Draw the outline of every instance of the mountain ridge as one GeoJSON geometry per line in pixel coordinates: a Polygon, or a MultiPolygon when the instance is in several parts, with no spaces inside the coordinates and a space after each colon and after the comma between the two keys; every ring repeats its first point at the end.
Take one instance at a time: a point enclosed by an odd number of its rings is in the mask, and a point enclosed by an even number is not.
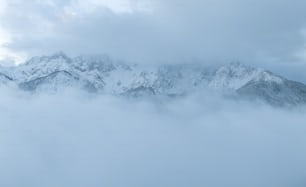
{"type": "Polygon", "coordinates": [[[121,62],[115,61],[106,56],[92,55],[85,55],[72,58],[62,52],[48,56],[34,57],[25,63],[15,67],[0,67],[0,85],[7,87],[14,84],[21,90],[34,93],[40,92],[47,93],[55,93],[67,88],[78,88],[93,93],[119,95],[123,95],[132,97],[153,96],[168,96],[172,97],[197,93],[205,94],[205,90],[210,90],[217,91],[221,93],[237,95],[242,98],[261,100],[275,106],[301,105],[306,103],[306,86],[302,83],[296,81],[292,81],[264,69],[251,67],[238,62],[231,63],[214,68],[198,64],[160,65],[150,67],[146,67],[139,65],[131,65],[121,62]]]}

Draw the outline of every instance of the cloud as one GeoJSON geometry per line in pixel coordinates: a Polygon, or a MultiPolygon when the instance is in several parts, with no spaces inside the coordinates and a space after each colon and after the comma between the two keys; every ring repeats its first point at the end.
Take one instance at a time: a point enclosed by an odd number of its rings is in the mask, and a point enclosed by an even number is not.
{"type": "Polygon", "coordinates": [[[0,0],[0,15],[3,14],[4,10],[5,12],[6,4],[6,0],[0,0]]]}
{"type": "Polygon", "coordinates": [[[94,99],[74,92],[61,95],[31,97],[2,91],[0,99],[0,185],[13,187],[22,186],[51,186],[75,186],[109,186],[113,187],[132,186],[150,186],[154,187],[165,186],[173,187],[188,186],[210,186],[214,187],[233,186],[237,187],[241,186],[271,186],[296,187],[305,185],[306,152],[305,148],[305,120],[304,111],[290,111],[274,109],[262,105],[239,103],[224,100],[217,97],[195,97],[180,99],[173,102],[157,102],[130,100],[129,101],[111,97],[103,96],[94,99]]]}
{"type": "Polygon", "coordinates": [[[14,65],[15,62],[20,63],[24,62],[24,60],[26,56],[25,52],[16,52],[6,47],[12,41],[10,33],[9,33],[6,31],[1,29],[1,26],[0,28],[0,65],[14,65]]]}
{"type": "Polygon", "coordinates": [[[74,11],[76,15],[83,12],[94,12],[94,11],[100,8],[108,9],[113,12],[118,14],[131,13],[135,12],[136,11],[148,11],[151,9],[150,5],[151,5],[149,1],[147,0],[140,1],[138,0],[90,0],[86,1],[80,0],[73,0],[75,1],[70,1],[70,6],[66,7],[67,8],[75,9],[74,11]]]}
{"type": "Polygon", "coordinates": [[[76,0],[69,0],[61,1],[55,0],[27,2],[23,1],[13,0],[8,3],[5,13],[0,19],[3,26],[12,36],[13,40],[6,47],[15,52],[25,52],[30,56],[62,50],[74,55],[81,53],[106,53],[125,60],[134,61],[142,63],[171,62],[184,61],[192,59],[197,59],[213,63],[234,60],[239,60],[251,63],[264,63],[304,61],[298,53],[304,49],[305,43],[302,32],[305,27],[305,1],[299,0],[271,0],[267,1],[243,0],[232,1],[226,0],[213,1],[209,0],[202,1],[194,0],[189,1],[159,0],[154,1],[122,0],[109,1],[105,0],[92,0],[88,1],[76,0]]]}

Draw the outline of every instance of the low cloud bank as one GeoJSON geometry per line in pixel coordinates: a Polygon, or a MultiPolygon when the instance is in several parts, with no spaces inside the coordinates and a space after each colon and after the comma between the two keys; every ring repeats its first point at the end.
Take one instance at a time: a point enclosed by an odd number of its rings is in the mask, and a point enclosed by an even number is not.
{"type": "Polygon", "coordinates": [[[306,185],[306,125],[305,109],[290,111],[282,109],[276,109],[263,105],[231,101],[215,97],[191,97],[168,101],[158,101],[130,100],[105,96],[98,97],[86,96],[79,94],[68,94],[36,97],[20,95],[13,93],[2,92],[0,100],[0,186],[15,187],[96,187],[100,186],[117,187],[125,187],[129,186],[138,187],[184,187],[188,186],[197,187],[209,186],[214,187],[232,186],[237,187],[298,187],[306,185]]]}

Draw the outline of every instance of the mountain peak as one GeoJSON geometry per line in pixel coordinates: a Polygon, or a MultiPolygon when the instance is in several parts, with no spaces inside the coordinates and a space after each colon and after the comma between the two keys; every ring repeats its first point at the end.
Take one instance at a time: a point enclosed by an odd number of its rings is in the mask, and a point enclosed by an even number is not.
{"type": "Polygon", "coordinates": [[[28,61],[26,63],[27,66],[32,65],[38,66],[43,64],[50,63],[56,64],[63,63],[71,63],[72,61],[73,60],[64,53],[65,52],[59,51],[49,56],[47,55],[41,56],[37,56],[32,58],[28,61]]]}
{"type": "Polygon", "coordinates": [[[51,57],[58,58],[70,58],[62,51],[58,51],[56,52],[52,55],[51,56],[51,57]]]}
{"type": "Polygon", "coordinates": [[[12,82],[26,91],[39,92],[59,91],[67,87],[82,88],[89,92],[93,92],[118,95],[130,95],[127,93],[134,93],[131,95],[138,96],[146,95],[177,96],[197,93],[204,93],[205,90],[210,89],[223,93],[250,95],[255,95],[264,100],[268,100],[272,103],[297,103],[297,101],[306,101],[306,86],[301,83],[296,84],[270,72],[259,68],[255,68],[245,65],[240,62],[232,62],[217,68],[208,67],[200,64],[195,65],[185,64],[167,66],[161,65],[154,67],[150,67],[139,65],[128,69],[129,65],[115,62],[107,56],[95,55],[85,55],[71,58],[61,51],[49,56],[34,57],[26,63],[10,69],[0,68],[0,75],[7,75],[2,77],[4,81],[12,82]]]}
{"type": "Polygon", "coordinates": [[[228,66],[233,67],[240,67],[243,66],[243,67],[247,66],[239,61],[233,61],[229,63],[228,66]]]}
{"type": "Polygon", "coordinates": [[[280,77],[281,76],[276,75],[269,71],[263,71],[259,73],[258,76],[257,76],[252,80],[257,81],[272,82],[279,83],[277,84],[282,84],[284,82],[284,78],[280,77]]]}

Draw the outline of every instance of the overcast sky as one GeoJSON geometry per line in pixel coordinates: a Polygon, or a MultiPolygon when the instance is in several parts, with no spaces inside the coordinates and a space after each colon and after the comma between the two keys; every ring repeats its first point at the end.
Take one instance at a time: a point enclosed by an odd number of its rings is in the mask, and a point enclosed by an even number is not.
{"type": "Polygon", "coordinates": [[[275,69],[285,69],[289,66],[300,71],[300,64],[304,65],[306,57],[305,39],[306,31],[306,0],[167,0],[33,0],[29,1],[23,0],[0,0],[0,60],[9,59],[20,62],[33,55],[49,54],[61,50],[71,55],[93,53],[105,53],[126,60],[140,63],[157,62],[175,62],[195,59],[207,62],[225,62],[233,60],[238,60],[243,62],[263,64],[267,67],[271,66],[275,69]]]}

